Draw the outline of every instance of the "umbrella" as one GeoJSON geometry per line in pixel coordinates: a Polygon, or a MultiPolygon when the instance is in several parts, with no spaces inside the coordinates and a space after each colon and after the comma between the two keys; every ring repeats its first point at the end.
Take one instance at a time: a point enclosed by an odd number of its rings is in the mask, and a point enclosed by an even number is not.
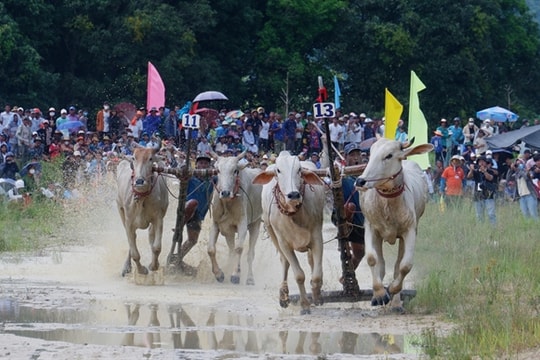
{"type": "Polygon", "coordinates": [[[484,120],[488,119],[500,122],[516,122],[519,116],[507,109],[497,106],[489,108],[477,112],[477,118],[484,120]]]}
{"type": "Polygon", "coordinates": [[[218,111],[214,109],[206,108],[200,108],[195,111],[195,113],[200,115],[200,116],[204,118],[209,122],[213,121],[218,118],[218,111]]]}
{"type": "Polygon", "coordinates": [[[368,139],[367,139],[359,143],[359,148],[363,151],[369,151],[370,148],[373,144],[375,142],[378,140],[377,137],[373,137],[368,139]]]}
{"type": "Polygon", "coordinates": [[[220,92],[216,91],[208,91],[198,94],[193,100],[193,102],[207,101],[214,100],[228,100],[228,99],[225,95],[220,92]]]}
{"type": "Polygon", "coordinates": [[[126,117],[131,120],[135,115],[137,110],[137,108],[134,104],[127,102],[123,102],[118,104],[113,108],[118,112],[119,111],[123,111],[126,117]]]}
{"type": "Polygon", "coordinates": [[[14,180],[10,178],[0,178],[0,195],[5,195],[11,189],[15,187],[15,180],[14,180]]]}
{"type": "Polygon", "coordinates": [[[58,125],[57,129],[60,130],[68,130],[80,127],[84,127],[86,125],[80,121],[66,121],[59,125],[58,125]]]}
{"type": "Polygon", "coordinates": [[[42,169],[41,164],[40,162],[33,161],[28,163],[20,170],[20,172],[19,173],[21,177],[23,177],[28,173],[31,168],[33,168],[37,171],[35,172],[41,172],[42,169]]]}
{"type": "Polygon", "coordinates": [[[245,113],[240,110],[235,110],[231,111],[226,114],[226,118],[230,118],[237,119],[244,115],[244,114],[245,113]]]}

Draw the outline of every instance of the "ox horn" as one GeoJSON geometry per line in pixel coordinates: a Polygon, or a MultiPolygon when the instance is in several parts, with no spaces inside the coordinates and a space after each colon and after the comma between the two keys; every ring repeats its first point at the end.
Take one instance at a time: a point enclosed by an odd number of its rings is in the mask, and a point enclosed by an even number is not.
{"type": "Polygon", "coordinates": [[[246,155],[247,151],[248,150],[244,150],[243,152],[236,156],[237,161],[238,160],[241,160],[246,155]]]}
{"type": "Polygon", "coordinates": [[[209,153],[211,157],[215,160],[217,160],[219,156],[218,154],[213,151],[210,151],[209,153]]]}
{"type": "Polygon", "coordinates": [[[403,150],[413,145],[415,140],[415,136],[414,138],[413,136],[411,140],[406,142],[401,145],[401,150],[403,150]]]}

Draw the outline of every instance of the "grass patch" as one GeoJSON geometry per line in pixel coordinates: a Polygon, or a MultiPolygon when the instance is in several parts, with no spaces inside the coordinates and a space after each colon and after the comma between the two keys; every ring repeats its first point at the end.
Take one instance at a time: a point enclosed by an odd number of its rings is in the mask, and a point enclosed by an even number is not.
{"type": "Polygon", "coordinates": [[[447,319],[460,325],[448,336],[436,336],[435,332],[423,334],[422,340],[426,354],[432,358],[467,359],[477,356],[481,358],[498,358],[504,354],[508,356],[540,345],[540,273],[537,267],[540,250],[538,243],[538,223],[528,221],[522,217],[517,203],[497,204],[497,224],[494,228],[488,223],[477,223],[472,202],[467,200],[458,208],[449,208],[442,214],[435,203],[430,203],[424,216],[420,222],[416,251],[415,270],[417,274],[417,295],[408,306],[413,313],[441,314],[447,319]]]}
{"type": "MultiPolygon", "coordinates": [[[[64,208],[62,203],[51,200],[44,197],[31,181],[24,179],[27,185],[27,189],[32,191],[32,202],[29,206],[25,206],[21,203],[9,202],[5,199],[0,200],[0,243],[0,251],[4,252],[11,251],[39,251],[51,244],[58,233],[58,229],[62,227],[64,216],[64,208]]],[[[42,172],[41,184],[61,182],[61,160],[48,163],[43,163],[42,172]]]]}

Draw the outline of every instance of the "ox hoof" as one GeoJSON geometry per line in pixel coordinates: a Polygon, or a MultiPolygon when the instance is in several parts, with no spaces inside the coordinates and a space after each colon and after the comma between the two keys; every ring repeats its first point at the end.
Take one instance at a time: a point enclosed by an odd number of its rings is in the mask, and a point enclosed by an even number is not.
{"type": "MultiPolygon", "coordinates": [[[[216,280],[221,283],[223,283],[224,279],[224,274],[221,270],[217,275],[215,275],[216,280]]],[[[232,278],[231,281],[232,283],[232,278]]]]}
{"type": "Polygon", "coordinates": [[[252,278],[248,278],[246,281],[246,285],[254,286],[255,284],[254,279],[252,278]]]}
{"type": "Polygon", "coordinates": [[[283,300],[279,299],[281,300],[279,301],[280,307],[285,308],[287,308],[289,304],[289,300],[283,300]]]}
{"type": "Polygon", "coordinates": [[[300,311],[300,315],[307,315],[311,314],[311,310],[308,308],[307,309],[303,309],[300,311]]]}
{"type": "Polygon", "coordinates": [[[405,314],[405,309],[401,306],[394,306],[396,307],[392,307],[391,310],[393,313],[400,314],[405,314]]]}
{"type": "Polygon", "coordinates": [[[390,296],[388,292],[385,292],[384,296],[378,297],[374,296],[371,301],[371,306],[379,306],[388,304],[390,301],[390,296]]]}
{"type": "Polygon", "coordinates": [[[230,282],[233,284],[239,284],[240,282],[240,277],[235,275],[232,275],[230,279],[230,282]]]}
{"type": "Polygon", "coordinates": [[[143,275],[148,275],[149,271],[146,267],[142,266],[138,269],[138,274],[143,275]]]}
{"type": "Polygon", "coordinates": [[[122,277],[124,277],[128,274],[131,273],[131,268],[124,268],[121,273],[122,277]]]}

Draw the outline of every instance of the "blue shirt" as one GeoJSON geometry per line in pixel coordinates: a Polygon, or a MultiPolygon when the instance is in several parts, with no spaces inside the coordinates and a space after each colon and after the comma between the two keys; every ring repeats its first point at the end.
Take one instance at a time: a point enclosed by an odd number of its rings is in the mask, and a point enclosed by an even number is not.
{"type": "Polygon", "coordinates": [[[342,179],[342,186],[344,198],[344,204],[349,202],[354,203],[356,207],[356,211],[354,212],[353,219],[352,223],[356,225],[363,225],[364,221],[364,217],[360,207],[360,201],[359,194],[356,190],[355,185],[356,179],[351,176],[347,176],[342,179]]]}
{"type": "Polygon", "coordinates": [[[188,183],[186,201],[193,199],[198,200],[198,205],[196,211],[198,218],[202,221],[206,215],[208,211],[214,186],[213,185],[212,179],[203,179],[196,177],[191,177],[188,183]]]}
{"type": "Polygon", "coordinates": [[[145,117],[142,122],[143,124],[143,131],[148,133],[150,135],[157,131],[161,123],[161,117],[157,115],[152,115],[150,114],[145,117]]]}

